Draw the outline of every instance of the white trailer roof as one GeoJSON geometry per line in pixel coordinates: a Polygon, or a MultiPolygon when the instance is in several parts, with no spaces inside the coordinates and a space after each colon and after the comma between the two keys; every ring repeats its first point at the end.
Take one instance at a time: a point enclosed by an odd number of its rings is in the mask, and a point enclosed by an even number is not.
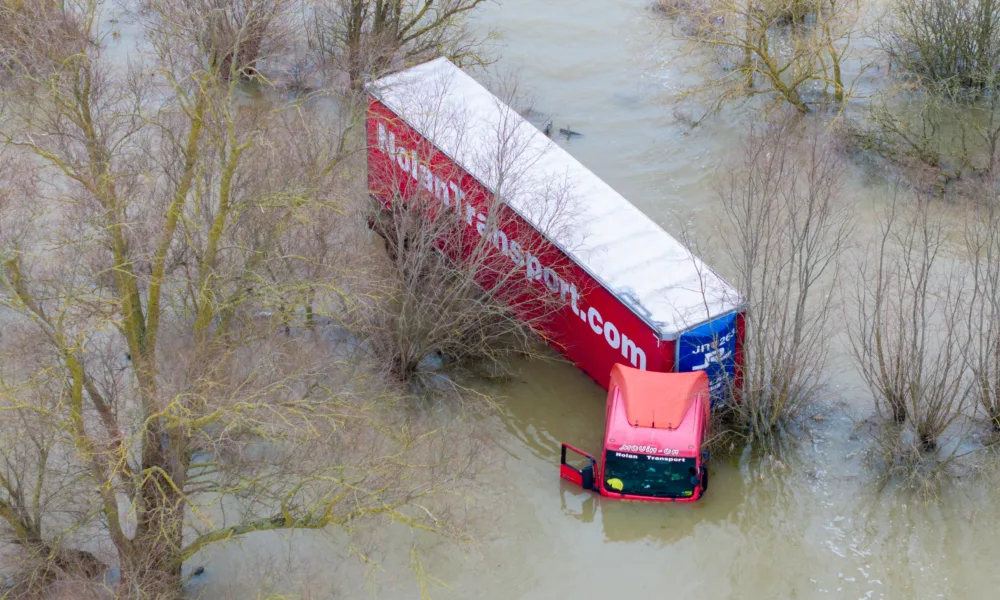
{"type": "Polygon", "coordinates": [[[673,339],[687,329],[740,308],[744,298],[684,246],[573,157],[463,71],[443,57],[372,82],[368,89],[374,96],[478,180],[503,199],[646,322],[658,330],[662,339],[673,339]]]}

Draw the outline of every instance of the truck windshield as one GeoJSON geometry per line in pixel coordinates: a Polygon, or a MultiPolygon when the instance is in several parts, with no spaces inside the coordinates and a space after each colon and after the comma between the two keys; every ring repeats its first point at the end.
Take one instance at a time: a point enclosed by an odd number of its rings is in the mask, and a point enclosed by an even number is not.
{"type": "Polygon", "coordinates": [[[605,456],[604,485],[609,492],[615,492],[628,495],[667,498],[689,497],[693,495],[695,485],[691,481],[697,474],[696,459],[691,458],[668,457],[608,451],[605,456]]]}

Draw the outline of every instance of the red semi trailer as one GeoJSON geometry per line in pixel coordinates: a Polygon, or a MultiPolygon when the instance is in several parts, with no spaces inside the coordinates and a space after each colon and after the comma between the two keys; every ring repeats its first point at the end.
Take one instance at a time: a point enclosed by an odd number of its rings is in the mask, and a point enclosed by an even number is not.
{"type": "Polygon", "coordinates": [[[563,302],[541,333],[552,345],[607,390],[612,381],[612,368],[618,363],[649,372],[706,372],[712,403],[721,399],[730,382],[738,386],[743,334],[743,297],[690,251],[559,146],[459,68],[443,57],[369,83],[367,126],[369,188],[371,195],[387,207],[395,201],[429,198],[466,228],[470,238],[488,239],[501,265],[519,275],[503,283],[530,292],[531,286],[563,302]]]}

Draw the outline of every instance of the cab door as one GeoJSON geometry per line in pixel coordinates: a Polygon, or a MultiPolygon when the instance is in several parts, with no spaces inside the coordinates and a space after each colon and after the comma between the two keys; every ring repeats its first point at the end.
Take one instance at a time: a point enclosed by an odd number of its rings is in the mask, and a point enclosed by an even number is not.
{"type": "Polygon", "coordinates": [[[586,490],[594,490],[596,478],[596,461],[593,456],[578,449],[570,445],[562,443],[561,450],[560,477],[570,482],[580,486],[586,490]],[[569,458],[577,462],[582,458],[583,462],[581,466],[577,467],[567,461],[568,451],[570,452],[569,458]]]}

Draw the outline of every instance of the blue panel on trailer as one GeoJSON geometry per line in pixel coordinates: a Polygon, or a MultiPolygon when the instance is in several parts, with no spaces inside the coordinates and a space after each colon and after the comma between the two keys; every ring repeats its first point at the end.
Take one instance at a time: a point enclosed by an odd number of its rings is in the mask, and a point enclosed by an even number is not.
{"type": "Polygon", "coordinates": [[[682,334],[677,341],[677,372],[708,371],[712,404],[724,399],[726,388],[735,376],[735,361],[737,337],[737,313],[731,313],[682,334]]]}

